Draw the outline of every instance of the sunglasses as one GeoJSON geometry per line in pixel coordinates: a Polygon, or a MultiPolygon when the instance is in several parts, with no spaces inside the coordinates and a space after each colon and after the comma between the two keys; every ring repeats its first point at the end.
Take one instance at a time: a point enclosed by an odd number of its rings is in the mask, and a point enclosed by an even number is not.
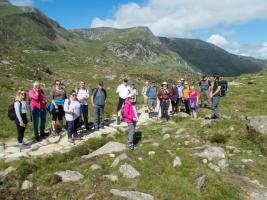
{"type": "Polygon", "coordinates": [[[19,93],[22,95],[23,95],[27,94],[24,92],[19,93]]]}
{"type": "Polygon", "coordinates": [[[72,93],[72,96],[76,96],[76,93],[72,93]]]}
{"type": "Polygon", "coordinates": [[[56,85],[61,85],[61,83],[56,83],[56,85]]]}

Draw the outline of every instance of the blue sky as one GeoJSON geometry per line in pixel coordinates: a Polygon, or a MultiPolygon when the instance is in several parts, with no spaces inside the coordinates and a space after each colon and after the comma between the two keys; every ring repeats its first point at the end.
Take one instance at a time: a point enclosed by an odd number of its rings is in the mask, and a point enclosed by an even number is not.
{"type": "Polygon", "coordinates": [[[212,0],[11,0],[11,2],[17,5],[30,5],[38,8],[48,16],[57,21],[64,27],[68,29],[79,28],[85,28],[105,26],[123,28],[138,26],[147,26],[152,30],[155,35],[175,37],[198,38],[210,42],[236,54],[256,56],[262,58],[267,58],[267,0],[237,0],[233,1],[225,0],[216,1],[212,0]]]}

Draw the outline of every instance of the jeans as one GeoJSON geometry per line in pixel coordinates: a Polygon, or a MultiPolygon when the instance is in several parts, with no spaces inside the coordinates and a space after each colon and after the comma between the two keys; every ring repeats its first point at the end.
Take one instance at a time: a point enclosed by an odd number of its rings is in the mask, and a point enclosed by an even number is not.
{"type": "Polygon", "coordinates": [[[212,99],[211,109],[212,111],[212,117],[220,118],[218,117],[220,117],[218,109],[219,102],[220,100],[220,96],[214,96],[212,99]]]}
{"type": "Polygon", "coordinates": [[[40,136],[45,136],[45,132],[46,116],[46,110],[44,109],[34,109],[30,112],[32,113],[32,117],[34,132],[35,138],[38,138],[40,133],[40,136]],[[40,122],[40,128],[39,125],[39,120],[40,122]]]}
{"type": "Polygon", "coordinates": [[[79,123],[79,118],[78,118],[72,121],[67,121],[67,128],[68,138],[71,139],[73,135],[74,137],[77,136],[78,125],[79,123]]]}
{"type": "Polygon", "coordinates": [[[135,131],[136,122],[132,122],[128,124],[128,144],[129,146],[133,145],[133,142],[135,131]]]}
{"type": "Polygon", "coordinates": [[[104,105],[94,105],[94,127],[98,129],[98,128],[102,128],[103,127],[103,123],[102,118],[104,111],[104,105]]]}
{"type": "Polygon", "coordinates": [[[169,101],[162,101],[160,102],[161,110],[161,119],[168,119],[168,113],[169,105],[169,101]]]}
{"type": "Polygon", "coordinates": [[[173,113],[177,113],[177,108],[178,104],[177,101],[171,101],[172,111],[173,113]]]}
{"type": "Polygon", "coordinates": [[[88,125],[88,105],[81,105],[80,110],[81,108],[81,119],[83,120],[82,123],[83,124],[86,126],[88,125]]]}

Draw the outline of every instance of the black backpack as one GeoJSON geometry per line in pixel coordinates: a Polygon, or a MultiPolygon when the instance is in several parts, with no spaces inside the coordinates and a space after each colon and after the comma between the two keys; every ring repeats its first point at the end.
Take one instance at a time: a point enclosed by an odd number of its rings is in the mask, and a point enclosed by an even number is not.
{"type": "MultiPolygon", "coordinates": [[[[8,118],[12,121],[16,120],[17,117],[16,114],[15,110],[14,105],[16,101],[15,101],[9,105],[8,110],[8,118]]],[[[18,101],[20,104],[20,112],[21,114],[21,109],[22,105],[20,101],[18,101]]]]}
{"type": "Polygon", "coordinates": [[[228,82],[224,80],[222,80],[221,83],[221,87],[220,96],[222,97],[226,96],[226,95],[228,88],[228,82]]]}

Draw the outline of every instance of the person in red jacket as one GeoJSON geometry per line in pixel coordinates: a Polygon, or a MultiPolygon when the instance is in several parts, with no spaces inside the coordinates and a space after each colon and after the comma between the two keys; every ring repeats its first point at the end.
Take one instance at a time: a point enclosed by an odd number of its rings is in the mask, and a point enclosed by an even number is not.
{"type": "Polygon", "coordinates": [[[30,109],[32,117],[35,140],[38,141],[40,140],[40,136],[42,138],[45,138],[45,134],[46,114],[46,99],[44,91],[41,89],[39,81],[35,81],[32,88],[29,92],[30,109]],[[40,127],[39,124],[39,120],[40,122],[40,127]]]}
{"type": "Polygon", "coordinates": [[[168,115],[168,111],[170,102],[170,97],[172,96],[172,92],[171,91],[168,87],[168,86],[167,82],[163,82],[162,85],[162,86],[159,91],[157,95],[160,101],[161,113],[161,118],[163,121],[167,121],[169,117],[168,115]]]}
{"type": "Polygon", "coordinates": [[[133,98],[135,98],[133,94],[129,94],[125,102],[124,101],[123,113],[123,117],[124,121],[128,124],[128,145],[129,149],[134,150],[135,148],[135,144],[134,146],[133,142],[135,131],[136,124],[138,120],[138,117],[136,109],[134,105],[135,99],[133,98]]]}

